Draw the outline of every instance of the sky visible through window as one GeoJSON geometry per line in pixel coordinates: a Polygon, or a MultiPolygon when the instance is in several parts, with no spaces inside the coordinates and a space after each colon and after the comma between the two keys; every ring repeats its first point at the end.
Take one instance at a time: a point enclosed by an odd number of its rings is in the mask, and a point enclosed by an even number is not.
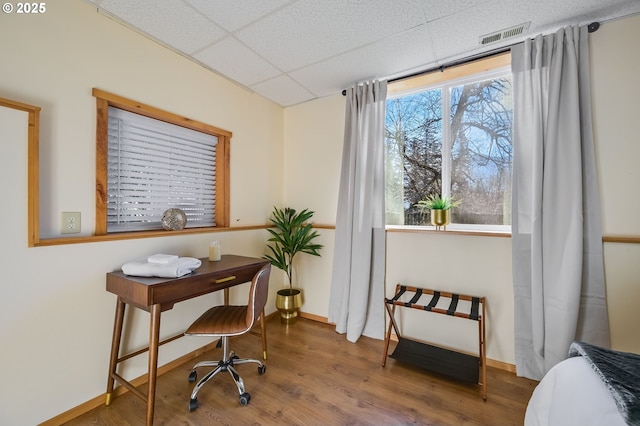
{"type": "Polygon", "coordinates": [[[507,74],[499,77],[486,78],[455,85],[444,85],[388,100],[385,132],[386,156],[387,224],[425,225],[430,223],[429,212],[416,207],[416,203],[432,195],[450,195],[461,201],[460,206],[454,210],[452,222],[466,224],[510,225],[512,141],[512,123],[511,76],[507,74]],[[445,110],[449,111],[448,120],[443,120],[445,110]]]}

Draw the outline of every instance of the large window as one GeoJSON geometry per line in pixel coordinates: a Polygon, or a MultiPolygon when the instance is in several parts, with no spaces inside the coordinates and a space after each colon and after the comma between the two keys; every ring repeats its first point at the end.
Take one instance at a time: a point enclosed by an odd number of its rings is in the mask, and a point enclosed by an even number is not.
{"type": "Polygon", "coordinates": [[[450,196],[460,201],[459,206],[452,210],[452,223],[469,228],[478,226],[502,229],[510,225],[512,142],[512,102],[510,69],[505,64],[509,57],[502,56],[433,75],[418,78],[413,82],[404,81],[397,87],[391,86],[388,98],[385,135],[386,147],[386,209],[387,223],[397,225],[430,225],[430,212],[417,206],[418,202],[433,195],[450,196]]]}
{"type": "Polygon", "coordinates": [[[93,90],[98,102],[97,151],[97,199],[96,234],[137,231],[162,230],[162,218],[165,211],[171,208],[181,209],[187,217],[186,228],[198,228],[228,225],[228,147],[231,134],[223,130],[96,90],[93,90]]]}

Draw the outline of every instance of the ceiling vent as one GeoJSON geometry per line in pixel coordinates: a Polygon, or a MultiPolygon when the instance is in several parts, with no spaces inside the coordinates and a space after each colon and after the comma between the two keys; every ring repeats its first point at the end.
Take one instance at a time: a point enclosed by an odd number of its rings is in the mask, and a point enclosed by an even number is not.
{"type": "Polygon", "coordinates": [[[490,44],[507,39],[519,36],[527,32],[530,24],[530,21],[522,24],[495,32],[490,34],[484,35],[479,37],[479,45],[485,45],[490,44]]]}

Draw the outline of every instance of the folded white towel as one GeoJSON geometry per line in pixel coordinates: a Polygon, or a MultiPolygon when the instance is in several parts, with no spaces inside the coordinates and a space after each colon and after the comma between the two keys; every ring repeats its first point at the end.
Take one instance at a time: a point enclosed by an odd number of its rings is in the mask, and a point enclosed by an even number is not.
{"type": "Polygon", "coordinates": [[[189,274],[202,265],[199,259],[188,257],[182,257],[165,264],[142,261],[134,261],[125,263],[122,267],[122,271],[127,275],[147,277],[154,277],[177,278],[189,274]]]}
{"type": "Polygon", "coordinates": [[[153,255],[148,257],[147,260],[150,263],[155,263],[166,264],[172,261],[179,259],[179,256],[175,255],[163,254],[155,254],[153,255]]]}

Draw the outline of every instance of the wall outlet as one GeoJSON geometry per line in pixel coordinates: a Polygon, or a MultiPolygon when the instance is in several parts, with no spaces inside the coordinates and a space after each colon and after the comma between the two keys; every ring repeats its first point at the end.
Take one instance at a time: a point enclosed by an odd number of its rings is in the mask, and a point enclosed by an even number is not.
{"type": "Polygon", "coordinates": [[[81,212],[62,212],[61,234],[65,234],[80,233],[81,231],[81,212]]]}

